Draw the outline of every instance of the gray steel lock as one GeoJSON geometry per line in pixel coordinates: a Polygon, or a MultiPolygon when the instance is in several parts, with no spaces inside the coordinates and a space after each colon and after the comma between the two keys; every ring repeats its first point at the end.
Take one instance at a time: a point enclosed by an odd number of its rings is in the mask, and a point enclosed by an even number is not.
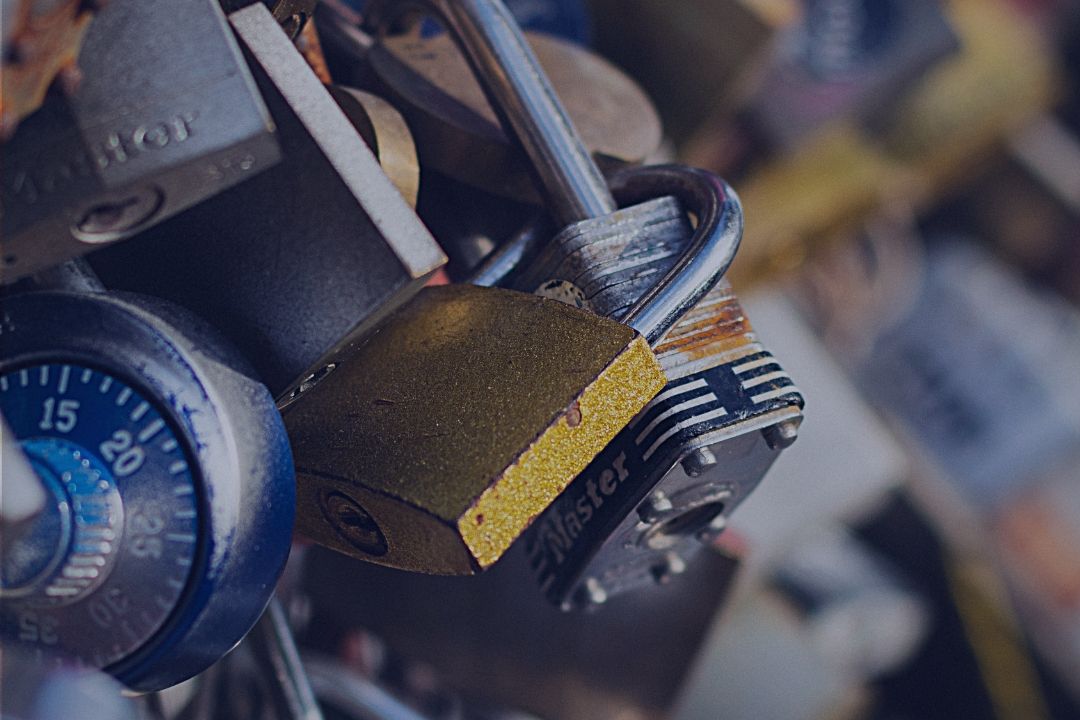
{"type": "Polygon", "coordinates": [[[145,233],[138,241],[113,248],[90,259],[109,286],[163,296],[212,319],[248,357],[281,406],[288,403],[347,357],[353,344],[386,315],[410,298],[445,260],[443,252],[383,172],[369,148],[265,7],[255,4],[228,16],[249,55],[253,72],[275,120],[285,154],[279,166],[145,233]]]}
{"type": "MultiPolygon", "coordinates": [[[[802,397],[774,358],[759,344],[728,283],[722,281],[669,331],[655,348],[669,384],[535,522],[524,536],[524,551],[547,598],[566,609],[595,605],[616,594],[669,579],[683,571],[690,557],[722,531],[733,509],[756,487],[781,450],[794,441],[801,418],[802,397]]],[[[610,217],[632,213],[631,222],[647,227],[647,232],[622,233],[588,220],[565,229],[521,271],[506,270],[507,262],[494,259],[476,280],[537,290],[612,317],[619,317],[656,275],[664,273],[687,244],[690,228],[680,204],[670,197],[635,205],[610,217]]],[[[644,185],[653,167],[617,172],[610,181],[617,195],[625,195],[628,178],[639,177],[644,185]]],[[[508,246],[502,254],[519,259],[524,253],[508,246]]]]}
{"type": "Polygon", "coordinates": [[[41,109],[24,120],[4,147],[0,172],[0,282],[10,282],[131,235],[261,172],[279,160],[272,122],[216,0],[194,0],[179,10],[170,0],[113,0],[90,22],[78,60],[82,79],[74,93],[49,95],[41,109]]]}

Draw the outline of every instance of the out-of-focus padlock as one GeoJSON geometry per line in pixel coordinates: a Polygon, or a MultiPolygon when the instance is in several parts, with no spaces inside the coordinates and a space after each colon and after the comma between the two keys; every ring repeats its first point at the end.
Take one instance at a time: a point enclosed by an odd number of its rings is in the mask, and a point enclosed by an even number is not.
{"type": "Polygon", "coordinates": [[[126,238],[273,165],[279,158],[272,122],[216,1],[189,2],[180,13],[169,0],[112,0],[90,23],[78,58],[82,78],[74,92],[50,96],[37,112],[23,120],[3,149],[4,159],[0,172],[2,199],[0,280],[7,283],[109,243],[126,238]]]}
{"type": "MultiPolygon", "coordinates": [[[[483,91],[451,37],[443,34],[432,37],[391,36],[375,44],[365,58],[376,89],[384,93],[401,109],[414,131],[423,165],[500,196],[535,203],[539,200],[528,172],[528,160],[504,132],[483,91]]],[[[655,107],[637,84],[615,66],[587,50],[566,41],[535,33],[525,35],[590,153],[609,168],[622,163],[640,163],[657,151],[661,141],[661,126],[655,107]]]]}
{"type": "Polygon", "coordinates": [[[279,166],[162,224],[134,242],[112,248],[90,260],[109,286],[160,295],[211,318],[249,358],[280,404],[288,403],[347,358],[356,341],[415,293],[446,257],[389,180],[363,140],[265,7],[255,4],[229,16],[249,56],[254,74],[274,117],[285,154],[279,166]]]}

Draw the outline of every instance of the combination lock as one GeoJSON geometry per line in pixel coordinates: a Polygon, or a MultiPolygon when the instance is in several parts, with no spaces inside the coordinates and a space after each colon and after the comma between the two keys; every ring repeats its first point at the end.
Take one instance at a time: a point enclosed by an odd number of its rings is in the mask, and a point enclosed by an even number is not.
{"type": "Polygon", "coordinates": [[[265,387],[250,378],[241,362],[210,328],[178,308],[151,299],[104,293],[36,292],[3,299],[0,327],[0,410],[47,495],[46,507],[5,542],[0,557],[0,628],[5,646],[21,649],[42,663],[71,661],[108,671],[130,688],[146,691],[166,687],[199,673],[239,641],[263,611],[289,552],[295,497],[291,455],[281,420],[265,387]]]}

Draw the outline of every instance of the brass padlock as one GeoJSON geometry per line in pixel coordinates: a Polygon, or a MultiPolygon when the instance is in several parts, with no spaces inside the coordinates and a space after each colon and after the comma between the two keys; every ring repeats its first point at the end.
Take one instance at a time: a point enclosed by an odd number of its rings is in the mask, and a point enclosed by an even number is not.
{"type": "MultiPolygon", "coordinates": [[[[698,226],[678,257],[620,316],[626,328],[575,307],[558,307],[512,291],[463,287],[430,290],[393,316],[361,346],[358,354],[321,383],[305,404],[285,413],[298,469],[300,530],[332,547],[381,564],[434,573],[470,573],[491,565],[630,419],[630,407],[641,408],[666,382],[648,345],[659,341],[675,321],[713,286],[731,260],[742,232],[739,204],[718,178],[685,168],[653,168],[628,177],[621,192],[631,202],[671,193],[692,205],[698,226]],[[449,465],[446,456],[461,456],[462,466],[449,465]],[[432,407],[431,397],[441,398],[443,407],[432,407]],[[577,317],[573,325],[555,320],[577,317]]],[[[612,232],[639,230],[639,224],[614,211],[616,204],[570,123],[545,123],[566,115],[505,9],[496,3],[456,1],[445,9],[462,11],[456,37],[483,40],[464,46],[484,60],[480,76],[506,123],[536,162],[553,217],[576,230],[584,224],[612,232]],[[504,51],[500,56],[485,52],[492,45],[504,51]]]]}
{"type": "Polygon", "coordinates": [[[509,290],[455,285],[426,288],[363,342],[350,360],[283,413],[295,454],[298,479],[298,530],[324,545],[377,563],[428,573],[469,574],[495,562],[528,525],[663,386],[665,378],[646,340],[633,328],[553,300],[509,290]]]}

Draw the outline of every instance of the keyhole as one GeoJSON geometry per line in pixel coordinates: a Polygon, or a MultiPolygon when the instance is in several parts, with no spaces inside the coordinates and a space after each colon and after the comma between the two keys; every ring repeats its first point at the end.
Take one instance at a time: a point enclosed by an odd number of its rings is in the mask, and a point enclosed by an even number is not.
{"type": "Polygon", "coordinates": [[[144,224],[158,212],[163,204],[162,192],[154,188],[144,188],[120,199],[103,202],[90,207],[79,218],[72,228],[72,234],[81,241],[89,243],[101,243],[118,239],[127,233],[144,224]]]}

